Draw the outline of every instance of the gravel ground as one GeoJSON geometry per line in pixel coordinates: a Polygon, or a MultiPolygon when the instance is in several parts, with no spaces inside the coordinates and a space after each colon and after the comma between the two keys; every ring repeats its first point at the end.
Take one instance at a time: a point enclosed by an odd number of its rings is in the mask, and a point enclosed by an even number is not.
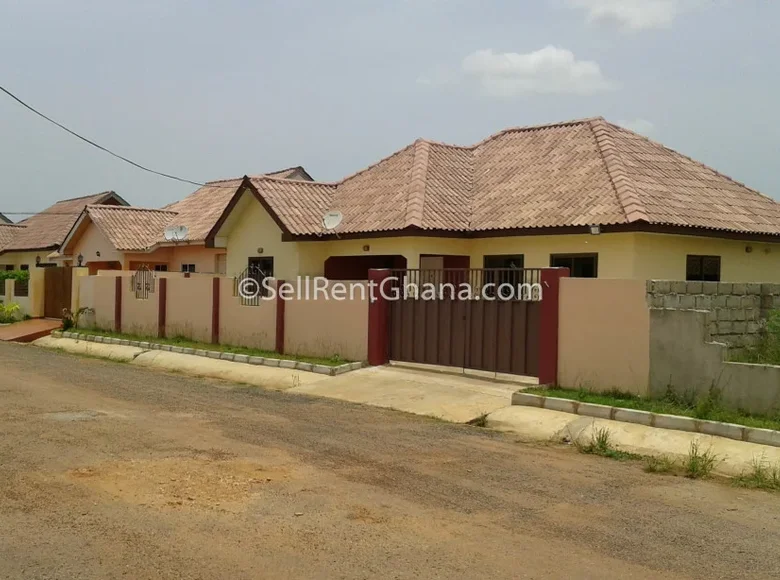
{"type": "Polygon", "coordinates": [[[127,365],[65,355],[28,346],[0,343],[0,578],[299,578],[778,578],[780,572],[780,495],[731,488],[724,484],[642,473],[641,465],[580,455],[568,448],[528,445],[492,432],[379,409],[143,370],[127,365]]]}

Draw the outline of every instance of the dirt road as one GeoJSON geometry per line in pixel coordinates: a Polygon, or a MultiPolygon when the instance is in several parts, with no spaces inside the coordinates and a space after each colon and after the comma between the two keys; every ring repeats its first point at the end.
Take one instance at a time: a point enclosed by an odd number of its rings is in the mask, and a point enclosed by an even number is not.
{"type": "Polygon", "coordinates": [[[767,578],[780,576],[780,496],[734,489],[722,484],[645,474],[638,465],[579,455],[571,449],[526,445],[494,433],[385,410],[146,371],[126,365],[64,355],[27,346],[0,343],[0,578],[296,578],[767,578]]]}

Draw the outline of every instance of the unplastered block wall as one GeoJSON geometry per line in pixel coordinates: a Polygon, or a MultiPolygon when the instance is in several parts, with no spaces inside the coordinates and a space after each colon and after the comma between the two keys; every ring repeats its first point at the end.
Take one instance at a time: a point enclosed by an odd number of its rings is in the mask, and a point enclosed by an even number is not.
{"type": "Polygon", "coordinates": [[[347,360],[362,361],[367,359],[368,325],[368,284],[361,282],[348,282],[334,290],[336,283],[330,282],[325,293],[321,293],[316,296],[310,290],[308,299],[303,287],[299,289],[297,283],[290,283],[293,293],[285,305],[285,353],[322,357],[330,357],[337,355],[347,360]]]}
{"type": "Polygon", "coordinates": [[[697,310],[706,312],[705,320],[706,340],[727,344],[733,354],[753,345],[759,341],[764,322],[770,310],[780,308],[780,284],[770,283],[734,283],[649,280],[647,284],[647,303],[652,309],[697,310]]]}
{"type": "Polygon", "coordinates": [[[724,407],[759,414],[771,414],[780,410],[780,366],[738,363],[725,361],[727,347],[721,344],[707,341],[708,311],[696,310],[650,309],[650,395],[659,399],[671,391],[681,398],[699,400],[716,391],[724,407]]]}

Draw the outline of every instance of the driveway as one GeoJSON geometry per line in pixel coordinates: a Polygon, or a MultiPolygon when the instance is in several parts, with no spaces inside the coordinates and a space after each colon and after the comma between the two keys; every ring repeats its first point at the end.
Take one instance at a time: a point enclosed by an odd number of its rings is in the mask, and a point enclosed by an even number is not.
{"type": "Polygon", "coordinates": [[[780,496],[741,490],[723,484],[644,474],[640,466],[580,455],[571,449],[520,444],[505,435],[379,408],[151,371],[130,365],[73,356],[15,344],[0,344],[0,578],[559,578],[771,578],[780,572],[780,496]]]}

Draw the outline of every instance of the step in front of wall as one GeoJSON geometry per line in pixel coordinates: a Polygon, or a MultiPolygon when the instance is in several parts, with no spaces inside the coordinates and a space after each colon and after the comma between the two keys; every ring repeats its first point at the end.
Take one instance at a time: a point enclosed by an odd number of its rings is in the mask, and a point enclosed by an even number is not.
{"type": "Polygon", "coordinates": [[[54,338],[66,338],[113,345],[134,347],[149,350],[155,350],[222,360],[246,364],[285,368],[332,376],[339,375],[365,367],[363,362],[353,362],[337,366],[333,366],[276,358],[256,356],[204,349],[187,348],[150,341],[141,341],[64,331],[51,333],[54,338]]]}
{"type": "Polygon", "coordinates": [[[658,414],[639,410],[608,406],[560,398],[532,394],[519,391],[512,395],[512,405],[527,406],[591,417],[637,424],[665,429],[698,433],[776,447],[780,447],[780,431],[752,427],[715,421],[701,420],[685,416],[658,414]]]}

